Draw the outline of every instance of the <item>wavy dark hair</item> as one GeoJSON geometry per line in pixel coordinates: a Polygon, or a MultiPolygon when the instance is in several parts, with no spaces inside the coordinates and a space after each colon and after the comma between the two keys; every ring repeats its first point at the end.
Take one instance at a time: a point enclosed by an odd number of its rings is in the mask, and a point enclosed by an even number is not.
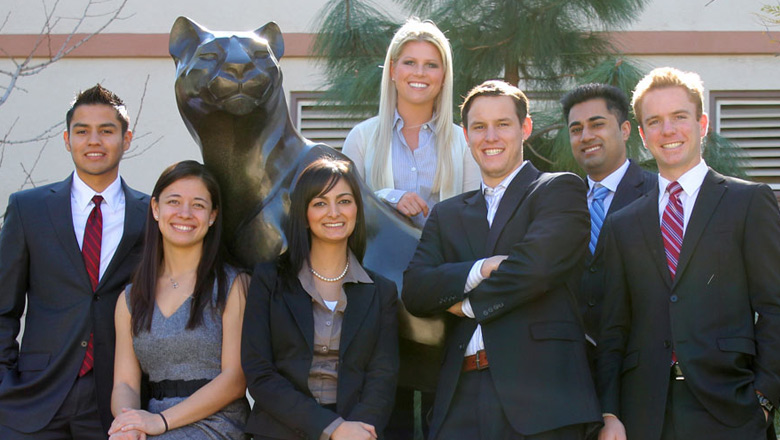
{"type": "Polygon", "coordinates": [[[357,209],[357,215],[354,230],[348,239],[348,247],[361,263],[365,254],[366,244],[366,229],[362,198],[358,179],[352,163],[348,161],[329,156],[325,156],[309,164],[300,174],[291,195],[289,215],[285,224],[285,232],[288,242],[288,248],[281,256],[279,262],[279,270],[283,277],[288,281],[296,279],[304,261],[309,262],[310,254],[311,240],[307,214],[309,203],[316,197],[326,194],[343,178],[348,184],[354,197],[357,209]]]}
{"type": "MultiPolygon", "coordinates": [[[[211,197],[213,209],[217,210],[217,215],[214,223],[208,230],[204,238],[202,254],[196,273],[196,281],[192,297],[192,303],[186,329],[193,329],[202,324],[204,310],[211,301],[215,281],[218,289],[216,310],[223,311],[228,289],[224,261],[224,252],[221,245],[222,218],[220,189],[216,179],[203,165],[195,161],[187,160],[172,165],[163,171],[156,183],[151,196],[152,200],[158,200],[162,191],[178,180],[193,177],[200,179],[206,187],[211,197]]],[[[156,286],[163,262],[163,251],[162,236],[157,222],[154,218],[150,203],[146,220],[144,244],[140,262],[133,277],[133,284],[129,293],[132,329],[134,335],[150,330],[154,311],[156,286]]]]}

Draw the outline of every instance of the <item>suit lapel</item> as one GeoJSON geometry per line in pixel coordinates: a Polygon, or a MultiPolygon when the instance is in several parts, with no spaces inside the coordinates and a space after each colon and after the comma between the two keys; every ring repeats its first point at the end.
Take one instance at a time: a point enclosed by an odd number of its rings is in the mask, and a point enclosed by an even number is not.
{"type": "MultiPolygon", "coordinates": [[[[635,200],[644,195],[643,188],[645,179],[644,174],[641,168],[633,162],[631,162],[623,178],[618,186],[609,208],[607,216],[623,208],[635,200]]],[[[604,247],[603,241],[600,234],[596,247],[594,258],[598,258],[603,251],[604,247]]]]}
{"type": "Polygon", "coordinates": [[[680,279],[707,225],[726,190],[725,179],[720,175],[711,170],[709,170],[705,177],[693,208],[689,222],[684,234],[683,242],[677,267],[675,281],[680,279]]]}
{"type": "Polygon", "coordinates": [[[313,347],[314,333],[314,325],[312,305],[312,299],[296,279],[295,288],[292,292],[287,292],[282,295],[289,309],[306,341],[307,347],[313,347]]]}
{"type": "MultiPolygon", "coordinates": [[[[481,190],[478,190],[472,195],[468,197],[464,200],[466,207],[461,212],[461,227],[465,234],[473,255],[481,258],[486,255],[483,252],[488,233],[487,208],[485,200],[481,190]]],[[[449,219],[441,219],[446,222],[449,219]]]]}
{"type": "Polygon", "coordinates": [[[493,255],[496,244],[500,235],[510,218],[520,205],[521,202],[525,197],[532,182],[537,179],[540,173],[530,162],[527,162],[510,183],[506,189],[502,197],[491,226],[485,244],[485,255],[493,255]]]}
{"type": "Polygon", "coordinates": [[[344,285],[345,292],[347,297],[347,304],[342,325],[342,331],[339,350],[341,354],[345,353],[348,347],[361,327],[375,294],[375,285],[371,283],[349,283],[344,285]]]}
{"type": "Polygon", "coordinates": [[[143,228],[145,223],[148,206],[144,199],[144,195],[129,188],[122,179],[122,186],[125,196],[125,205],[124,228],[122,237],[118,246],[97,288],[99,290],[102,286],[118,268],[123,263],[125,258],[133,248],[143,233],[143,228]]]}
{"type": "Polygon", "coordinates": [[[74,267],[74,272],[78,274],[85,286],[86,291],[92,291],[91,283],[89,279],[73,226],[73,221],[71,205],[71,196],[72,174],[70,177],[51,188],[51,192],[48,196],[46,201],[49,217],[54,230],[68,259],[74,267]]]}
{"type": "Polygon", "coordinates": [[[659,192],[657,187],[636,203],[641,203],[641,207],[637,212],[638,220],[645,242],[646,249],[650,251],[650,256],[655,264],[660,275],[667,287],[671,288],[672,282],[667,263],[660,226],[660,219],[658,209],[658,198],[659,192]]]}

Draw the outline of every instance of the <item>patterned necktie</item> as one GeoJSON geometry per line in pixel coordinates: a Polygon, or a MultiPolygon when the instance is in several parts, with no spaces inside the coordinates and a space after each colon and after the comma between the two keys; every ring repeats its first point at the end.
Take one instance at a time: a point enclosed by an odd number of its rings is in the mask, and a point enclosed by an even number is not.
{"type": "Polygon", "coordinates": [[[667,188],[669,195],[669,199],[662,216],[661,230],[668,266],[672,280],[674,280],[683,239],[683,224],[684,218],[682,205],[679,196],[683,189],[678,182],[674,181],[669,184],[667,188]]]}
{"type": "MultiPolygon", "coordinates": [[[[91,284],[93,292],[96,290],[99,280],[99,276],[103,222],[102,213],[100,207],[104,197],[96,194],[92,199],[94,206],[87,220],[84,235],[82,247],[82,254],[91,284]]],[[[93,368],[94,361],[93,352],[93,335],[91,332],[86,353],[79,372],[79,377],[83,376],[93,368]]]]}
{"type": "Polygon", "coordinates": [[[609,192],[609,189],[596,183],[593,193],[593,198],[590,206],[591,228],[591,233],[589,247],[591,254],[595,253],[596,246],[600,232],[606,215],[603,202],[609,192]]]}

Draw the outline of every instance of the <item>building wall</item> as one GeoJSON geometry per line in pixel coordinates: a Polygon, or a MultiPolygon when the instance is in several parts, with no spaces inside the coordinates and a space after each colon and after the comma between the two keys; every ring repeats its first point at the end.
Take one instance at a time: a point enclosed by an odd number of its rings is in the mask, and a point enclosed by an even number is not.
{"type": "MultiPolygon", "coordinates": [[[[209,28],[220,30],[252,30],[271,20],[277,21],[285,35],[286,56],[281,60],[286,91],[316,91],[323,81],[319,69],[308,49],[319,11],[326,0],[225,0],[218,3],[189,0],[129,0],[120,19],[70,57],[33,76],[21,79],[18,85],[25,90],[15,90],[8,101],[0,107],[0,138],[20,140],[33,137],[63,120],[66,109],[75,92],[100,82],[126,100],[131,117],[136,118],[147,76],[148,86],[136,132],[135,148],[122,164],[121,173],[133,187],[149,192],[162,169],[175,161],[199,157],[199,151],[178,115],[173,94],[174,65],[167,53],[167,35],[176,16],[185,15],[209,28]]],[[[653,0],[630,27],[613,35],[621,48],[650,68],[662,65],[670,65],[699,72],[709,90],[780,90],[776,51],[780,53],[780,44],[773,43],[755,15],[768,0],[653,0]]],[[[61,180],[72,170],[72,163],[59,134],[48,142],[5,146],[0,164],[0,206],[4,206],[10,192],[33,185],[25,177],[32,170],[32,183],[41,184],[61,180]]],[[[42,3],[25,0],[5,0],[0,7],[0,17],[10,14],[5,26],[0,30],[0,48],[18,57],[29,53],[29,44],[42,28],[44,13],[42,3]]],[[[61,15],[78,16],[86,4],[86,0],[60,0],[59,11],[61,15]]],[[[53,34],[65,34],[71,31],[73,20],[61,20],[53,30],[53,34]]],[[[79,32],[94,32],[98,20],[92,18],[79,32]]],[[[0,53],[0,70],[12,68],[11,60],[0,53]]],[[[381,6],[399,15],[395,2],[384,0],[381,6]]],[[[113,0],[98,6],[104,10],[114,8],[121,2],[113,0]]],[[[44,0],[50,7],[54,1],[44,0]]]]}

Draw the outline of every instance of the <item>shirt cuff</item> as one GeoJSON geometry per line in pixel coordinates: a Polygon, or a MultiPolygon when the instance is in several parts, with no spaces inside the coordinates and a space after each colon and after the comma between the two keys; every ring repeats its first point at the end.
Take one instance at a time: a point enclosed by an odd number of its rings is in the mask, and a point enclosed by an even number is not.
{"type": "Polygon", "coordinates": [[[474,263],[468,275],[464,289],[464,293],[468,293],[479,285],[484,279],[481,273],[481,269],[485,260],[486,259],[480,259],[474,263]]]}
{"type": "Polygon", "coordinates": [[[475,316],[472,308],[470,304],[470,299],[466,297],[461,304],[461,308],[465,316],[473,319],[475,316]]]}
{"type": "Polygon", "coordinates": [[[380,199],[395,207],[402,197],[407,191],[397,189],[389,188],[379,190],[375,191],[375,195],[380,199]]]}
{"type": "Polygon", "coordinates": [[[329,440],[334,431],[345,421],[342,417],[338,417],[325,428],[320,437],[319,440],[329,440]]]}

